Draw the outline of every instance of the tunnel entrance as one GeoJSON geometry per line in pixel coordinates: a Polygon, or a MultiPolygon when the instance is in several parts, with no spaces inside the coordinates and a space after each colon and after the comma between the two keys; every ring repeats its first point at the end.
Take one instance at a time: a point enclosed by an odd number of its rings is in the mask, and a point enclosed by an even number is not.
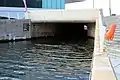
{"type": "Polygon", "coordinates": [[[87,34],[88,32],[86,28],[85,30],[85,25],[87,24],[84,23],[56,23],[55,26],[56,26],[55,31],[54,37],[61,39],[65,39],[68,40],[66,39],[71,40],[79,40],[79,39],[83,40],[87,40],[87,34]]]}
{"type": "MultiPolygon", "coordinates": [[[[52,63],[53,64],[52,66],[56,68],[55,73],[61,72],[59,69],[61,69],[62,70],[62,73],[68,74],[74,76],[74,74],[80,76],[82,79],[89,80],[89,76],[91,72],[91,66],[92,58],[94,47],[94,41],[95,27],[95,23],[75,23],[71,22],[71,23],[66,22],[62,23],[58,22],[60,23],[37,23],[33,24],[32,29],[31,27],[32,33],[32,37],[40,37],[40,39],[33,40],[32,43],[33,44],[35,44],[36,49],[42,52],[38,52],[40,56],[42,56],[41,55],[46,57],[44,60],[46,65],[46,62],[48,67],[52,63]],[[49,62],[50,62],[50,64],[48,64],[49,62]],[[77,70],[78,72],[75,71],[77,70]]],[[[42,61],[41,59],[40,61],[42,61]]],[[[60,74],[61,76],[61,73],[60,74]]],[[[52,76],[53,78],[53,75],[52,76]]],[[[65,78],[65,75],[64,76],[65,78]]]]}
{"type": "Polygon", "coordinates": [[[73,22],[57,22],[52,23],[33,23],[32,26],[31,30],[32,34],[32,37],[39,37],[50,38],[48,37],[56,39],[63,40],[72,41],[70,40],[74,41],[78,41],[80,40],[85,41],[90,40],[93,45],[94,41],[95,27],[95,23],[92,23],[88,22],[90,23],[86,22],[88,23],[73,22]]]}

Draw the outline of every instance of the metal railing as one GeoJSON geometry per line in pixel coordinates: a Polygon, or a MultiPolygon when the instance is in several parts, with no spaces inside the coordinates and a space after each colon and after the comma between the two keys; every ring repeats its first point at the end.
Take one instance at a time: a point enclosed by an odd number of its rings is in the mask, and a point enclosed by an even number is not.
{"type": "Polygon", "coordinates": [[[7,11],[9,10],[5,11],[0,10],[0,19],[26,19],[26,18],[25,15],[26,17],[25,11],[7,11]]]}

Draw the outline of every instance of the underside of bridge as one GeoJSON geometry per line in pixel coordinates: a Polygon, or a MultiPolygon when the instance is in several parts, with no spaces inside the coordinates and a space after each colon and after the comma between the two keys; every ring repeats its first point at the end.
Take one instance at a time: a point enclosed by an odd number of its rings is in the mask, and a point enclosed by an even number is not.
{"type": "Polygon", "coordinates": [[[32,36],[30,37],[50,37],[62,40],[76,40],[74,41],[83,40],[88,40],[88,39],[93,42],[92,43],[94,42],[95,25],[95,23],[91,22],[86,22],[88,23],[84,22],[51,22],[47,23],[32,23],[31,34],[32,36]]]}

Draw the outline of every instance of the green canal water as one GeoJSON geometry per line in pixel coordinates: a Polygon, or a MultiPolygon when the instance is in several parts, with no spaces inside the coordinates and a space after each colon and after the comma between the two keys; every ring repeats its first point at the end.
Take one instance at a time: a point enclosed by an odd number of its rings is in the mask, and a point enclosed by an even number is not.
{"type": "Polygon", "coordinates": [[[39,39],[35,39],[37,40],[25,41],[12,42],[4,43],[0,43],[0,80],[88,80],[91,69],[90,70],[92,57],[93,47],[86,41],[59,41],[53,40],[39,39]]]}

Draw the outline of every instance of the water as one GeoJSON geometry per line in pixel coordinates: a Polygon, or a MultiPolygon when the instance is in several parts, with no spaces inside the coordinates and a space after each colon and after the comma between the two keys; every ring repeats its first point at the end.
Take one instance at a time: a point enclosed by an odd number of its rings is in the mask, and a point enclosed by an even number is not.
{"type": "Polygon", "coordinates": [[[92,57],[93,46],[86,44],[88,43],[83,41],[81,42],[59,42],[51,40],[47,44],[43,43],[47,40],[35,40],[33,41],[23,41],[10,43],[0,43],[0,80],[88,80],[90,72],[91,59],[92,57]],[[52,44],[49,44],[50,43],[52,44]]]}

